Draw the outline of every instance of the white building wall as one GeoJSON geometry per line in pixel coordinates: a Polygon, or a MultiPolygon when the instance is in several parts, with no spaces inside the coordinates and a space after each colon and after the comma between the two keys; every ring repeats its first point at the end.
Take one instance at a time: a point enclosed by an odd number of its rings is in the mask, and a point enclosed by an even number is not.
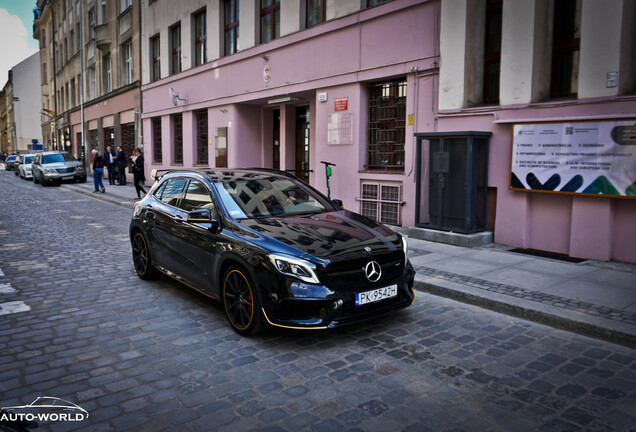
{"type": "Polygon", "coordinates": [[[502,28],[501,65],[500,76],[500,101],[501,105],[521,104],[530,103],[532,95],[532,81],[534,46],[535,1],[531,0],[523,1],[503,1],[502,28]]]}
{"type": "Polygon", "coordinates": [[[623,1],[618,0],[601,2],[596,0],[583,0],[581,15],[580,65],[578,94],[579,98],[614,96],[618,94],[618,86],[607,88],[606,83],[608,72],[619,72],[620,66],[620,48],[621,42],[623,1]]]}
{"type": "Polygon", "coordinates": [[[16,133],[18,150],[23,151],[27,150],[33,139],[37,139],[38,143],[42,143],[42,132],[40,124],[41,97],[40,80],[40,58],[39,51],[12,68],[13,86],[13,97],[20,100],[13,102],[14,114],[16,125],[16,133]]]}
{"type": "Polygon", "coordinates": [[[361,6],[361,0],[327,0],[326,7],[326,19],[329,20],[345,16],[359,11],[361,6]]]}
{"type": "Polygon", "coordinates": [[[466,22],[467,0],[446,0],[441,2],[441,29],[452,29],[452,31],[442,31],[440,37],[440,59],[439,109],[443,110],[463,108],[465,92],[464,86],[466,47],[466,22]]]}

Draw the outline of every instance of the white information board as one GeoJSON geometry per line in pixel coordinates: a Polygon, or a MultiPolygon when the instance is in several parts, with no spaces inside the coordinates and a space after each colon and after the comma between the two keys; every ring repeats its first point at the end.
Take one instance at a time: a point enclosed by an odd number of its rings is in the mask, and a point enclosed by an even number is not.
{"type": "Polygon", "coordinates": [[[548,191],[561,193],[636,197],[636,120],[533,123],[515,124],[513,128],[511,163],[510,188],[516,190],[548,191]]]}

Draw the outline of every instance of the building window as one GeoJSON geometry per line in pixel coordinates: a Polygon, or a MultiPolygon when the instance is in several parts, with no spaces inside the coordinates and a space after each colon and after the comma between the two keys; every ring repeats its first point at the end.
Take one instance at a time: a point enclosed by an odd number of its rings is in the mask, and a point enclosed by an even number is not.
{"type": "Polygon", "coordinates": [[[173,122],[173,136],[174,140],[173,155],[173,164],[183,164],[183,127],[182,114],[175,114],[172,116],[173,122]]]}
{"type": "Polygon", "coordinates": [[[47,83],[48,80],[47,75],[47,65],[48,64],[44,63],[42,65],[42,82],[43,84],[47,83]]]}
{"type": "Polygon", "coordinates": [[[96,85],[95,66],[92,66],[88,68],[88,99],[90,100],[95,98],[96,96],[96,85]]]}
{"type": "Polygon", "coordinates": [[[106,21],[106,0],[99,0],[98,17],[98,25],[104,24],[106,21]]]}
{"type": "Polygon", "coordinates": [[[502,2],[503,0],[487,0],[486,7],[486,27],[485,31],[484,64],[483,99],[483,104],[499,104],[499,98],[500,71],[501,59],[502,2]]]}
{"type": "Polygon", "coordinates": [[[81,46],[80,41],[81,34],[80,31],[80,25],[79,21],[76,25],[76,30],[75,34],[76,38],[75,45],[77,47],[77,51],[79,51],[81,46]]]}
{"type": "Polygon", "coordinates": [[[95,28],[94,30],[95,24],[95,13],[93,8],[91,8],[88,12],[88,40],[94,39],[95,37],[95,28]]]}
{"type": "Polygon", "coordinates": [[[379,222],[398,226],[401,225],[402,185],[389,184],[371,183],[362,182],[361,186],[360,213],[363,215],[379,222]]]}
{"type": "Polygon", "coordinates": [[[129,41],[121,46],[122,72],[122,85],[127,85],[133,83],[133,60],[132,43],[129,41]]]}
{"type": "Polygon", "coordinates": [[[550,93],[552,98],[571,97],[576,97],[578,85],[578,76],[580,45],[580,30],[581,0],[555,0],[552,54],[551,89],[550,93]]]}
{"type": "Polygon", "coordinates": [[[66,111],[64,103],[64,88],[63,85],[60,91],[60,97],[59,95],[61,110],[59,111],[63,112],[66,111]]]}
{"type": "Polygon", "coordinates": [[[160,73],[161,75],[160,66],[160,36],[156,35],[150,39],[151,63],[151,81],[156,81],[160,79],[160,73]]]}
{"type": "Polygon", "coordinates": [[[404,170],[405,152],[406,96],[406,81],[403,80],[371,85],[369,91],[367,168],[371,169],[392,170],[404,170]]]}
{"type": "Polygon", "coordinates": [[[239,49],[239,0],[225,0],[225,21],[224,30],[225,36],[224,51],[226,56],[236,53],[239,49]]]}
{"type": "Polygon", "coordinates": [[[181,72],[181,30],[180,23],[179,23],[169,28],[170,40],[170,75],[176,74],[181,72]]]}
{"type": "Polygon", "coordinates": [[[153,152],[153,163],[162,163],[162,124],[161,117],[153,117],[152,120],[152,130],[153,152]]]}
{"type": "Polygon", "coordinates": [[[196,111],[197,131],[197,159],[196,163],[201,164],[208,165],[208,114],[207,110],[200,110],[196,111]]]}
{"type": "Polygon", "coordinates": [[[195,35],[194,33],[195,62],[195,66],[201,65],[207,62],[207,28],[206,11],[202,10],[194,15],[194,27],[195,35]]]}
{"type": "Polygon", "coordinates": [[[74,46],[75,42],[75,36],[74,31],[75,30],[71,29],[69,35],[69,48],[70,56],[72,57],[75,53],[76,51],[74,46]]]}
{"type": "Polygon", "coordinates": [[[260,18],[261,17],[260,23],[261,25],[261,43],[266,43],[279,37],[280,33],[280,0],[261,0],[260,18]]]}
{"type": "Polygon", "coordinates": [[[68,40],[66,39],[64,39],[64,60],[63,58],[64,65],[68,60],[69,56],[68,55],[68,40]]]}
{"type": "Polygon", "coordinates": [[[70,98],[70,102],[72,107],[75,107],[76,105],[76,95],[75,84],[75,80],[73,77],[70,82],[70,93],[71,91],[70,98]]]}
{"type": "Polygon", "coordinates": [[[126,10],[127,8],[132,6],[132,0],[121,0],[120,8],[120,12],[122,12],[126,10]]]}
{"type": "Polygon", "coordinates": [[[325,21],[325,8],[326,0],[306,0],[306,27],[310,27],[316,25],[325,21]]]}
{"type": "Polygon", "coordinates": [[[65,85],[65,106],[67,110],[71,108],[70,103],[70,99],[69,101],[70,95],[69,88],[69,84],[68,81],[65,85]]]}
{"type": "Polygon", "coordinates": [[[104,93],[108,93],[112,91],[112,73],[111,54],[106,54],[108,55],[103,56],[102,60],[103,76],[103,89],[104,93]]]}

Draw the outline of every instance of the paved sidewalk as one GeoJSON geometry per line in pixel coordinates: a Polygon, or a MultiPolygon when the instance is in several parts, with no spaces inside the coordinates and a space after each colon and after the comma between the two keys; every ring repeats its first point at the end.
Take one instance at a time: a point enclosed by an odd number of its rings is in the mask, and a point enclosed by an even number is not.
{"type": "MultiPolygon", "coordinates": [[[[577,264],[511,252],[509,247],[493,244],[475,248],[468,248],[409,238],[409,257],[417,272],[415,289],[473,304],[500,312],[631,347],[636,349],[636,265],[623,263],[588,260],[577,264]]],[[[64,188],[132,209],[137,199],[132,183],[122,186],[106,186],[106,194],[94,194],[91,178],[84,184],[63,184],[64,188]]]]}
{"type": "Polygon", "coordinates": [[[541,323],[636,348],[636,265],[623,263],[588,260],[576,264],[559,260],[532,256],[509,251],[513,248],[493,244],[476,248],[467,248],[409,238],[410,259],[416,270],[416,288],[425,291],[541,323]]]}

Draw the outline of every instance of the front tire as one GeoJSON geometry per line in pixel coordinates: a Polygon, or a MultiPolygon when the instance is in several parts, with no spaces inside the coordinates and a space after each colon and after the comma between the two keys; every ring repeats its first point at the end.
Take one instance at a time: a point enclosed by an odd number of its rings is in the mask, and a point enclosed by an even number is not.
{"type": "Polygon", "coordinates": [[[241,335],[245,336],[258,334],[262,330],[263,322],[260,297],[255,284],[250,275],[243,267],[236,265],[229,268],[223,280],[223,287],[222,292],[223,302],[227,317],[234,331],[241,335]]]}
{"type": "Polygon", "coordinates": [[[157,275],[157,269],[153,266],[145,237],[141,232],[137,232],[133,237],[132,242],[132,251],[133,265],[137,274],[141,279],[145,280],[154,279],[157,275]]]}

